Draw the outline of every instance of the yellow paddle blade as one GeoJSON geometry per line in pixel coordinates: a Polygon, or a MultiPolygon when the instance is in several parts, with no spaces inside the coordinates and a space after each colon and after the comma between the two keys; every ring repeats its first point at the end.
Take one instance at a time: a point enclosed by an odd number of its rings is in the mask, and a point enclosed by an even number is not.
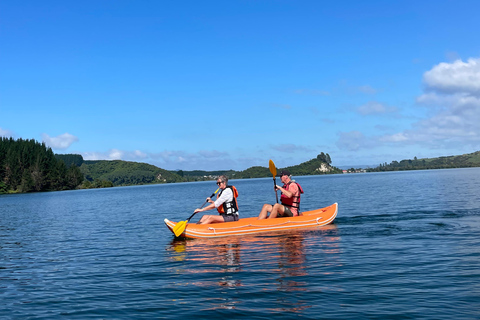
{"type": "Polygon", "coordinates": [[[277,172],[274,162],[270,159],[269,162],[269,167],[270,171],[274,177],[276,176],[277,172]]]}
{"type": "MultiPolygon", "coordinates": [[[[176,237],[178,237],[185,231],[188,221],[198,212],[194,212],[187,220],[178,222],[174,227],[173,229],[172,229],[176,237]]],[[[212,198],[218,192],[220,188],[219,188],[209,197],[212,198]]],[[[205,201],[205,203],[199,208],[201,208],[209,201],[205,201]]]]}
{"type": "Polygon", "coordinates": [[[174,226],[173,231],[176,237],[178,237],[184,232],[186,227],[187,221],[180,221],[174,226]]]}

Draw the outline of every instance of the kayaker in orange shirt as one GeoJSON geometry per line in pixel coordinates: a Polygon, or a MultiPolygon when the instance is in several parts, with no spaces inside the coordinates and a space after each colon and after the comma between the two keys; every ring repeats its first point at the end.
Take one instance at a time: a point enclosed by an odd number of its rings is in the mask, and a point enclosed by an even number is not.
{"type": "Polygon", "coordinates": [[[303,191],[302,187],[297,183],[291,180],[291,176],[289,170],[282,170],[279,175],[281,177],[281,181],[284,183],[283,187],[276,185],[275,188],[281,191],[281,203],[277,203],[273,206],[269,204],[264,204],[262,209],[257,219],[266,219],[269,212],[271,213],[267,218],[288,217],[299,216],[300,196],[303,191]]]}

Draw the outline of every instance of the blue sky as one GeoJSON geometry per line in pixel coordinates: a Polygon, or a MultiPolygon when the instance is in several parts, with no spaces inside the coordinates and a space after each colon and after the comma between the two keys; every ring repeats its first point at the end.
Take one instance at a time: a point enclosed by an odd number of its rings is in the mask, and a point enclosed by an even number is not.
{"type": "Polygon", "coordinates": [[[283,1],[279,0],[203,1],[16,1],[0,0],[0,136],[43,141],[57,153],[79,153],[86,159],[118,159],[150,163],[165,169],[242,170],[258,165],[267,167],[269,158],[280,168],[314,159],[320,152],[329,153],[335,166],[375,165],[396,160],[462,154],[480,150],[480,18],[480,1],[283,1]]]}

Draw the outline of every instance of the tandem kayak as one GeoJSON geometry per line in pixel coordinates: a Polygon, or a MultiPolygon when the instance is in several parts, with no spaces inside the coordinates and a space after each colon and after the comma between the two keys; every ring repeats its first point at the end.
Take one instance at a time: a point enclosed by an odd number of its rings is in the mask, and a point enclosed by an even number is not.
{"type": "MultiPolygon", "coordinates": [[[[178,237],[191,238],[210,238],[231,236],[238,235],[245,235],[258,233],[279,231],[328,225],[334,221],[338,211],[338,204],[335,203],[327,207],[309,211],[303,212],[301,216],[259,220],[255,217],[239,219],[238,221],[221,223],[199,225],[194,223],[188,223],[184,232],[178,237]]],[[[176,222],[165,219],[164,221],[168,229],[173,233],[176,222]]]]}

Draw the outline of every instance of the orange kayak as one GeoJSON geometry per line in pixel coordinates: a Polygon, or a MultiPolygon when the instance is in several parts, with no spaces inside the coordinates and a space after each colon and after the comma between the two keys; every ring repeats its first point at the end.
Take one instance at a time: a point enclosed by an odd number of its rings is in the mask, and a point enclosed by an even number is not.
{"type": "MultiPolygon", "coordinates": [[[[193,223],[188,223],[184,231],[179,237],[192,238],[208,238],[223,237],[235,235],[242,235],[304,228],[308,228],[327,225],[333,222],[338,212],[338,203],[334,204],[324,208],[303,212],[301,216],[258,220],[257,217],[239,219],[238,221],[221,223],[209,224],[201,225],[193,223]]],[[[173,232],[176,223],[166,219],[164,221],[168,229],[173,232]]]]}

